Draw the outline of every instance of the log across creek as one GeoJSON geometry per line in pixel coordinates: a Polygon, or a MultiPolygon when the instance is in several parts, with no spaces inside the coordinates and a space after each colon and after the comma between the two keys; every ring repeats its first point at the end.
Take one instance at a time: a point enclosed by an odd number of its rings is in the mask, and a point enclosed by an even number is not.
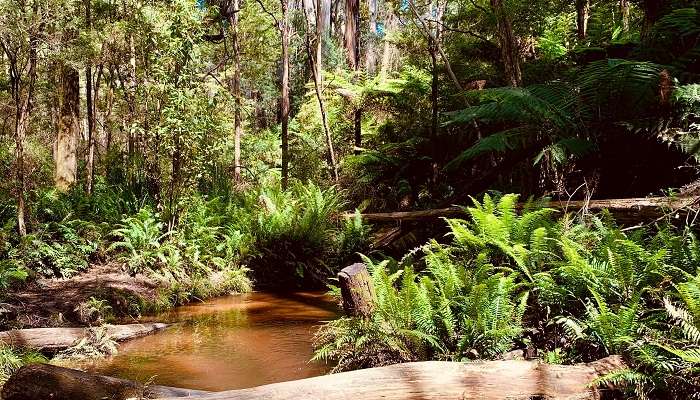
{"type": "Polygon", "coordinates": [[[5,400],[102,400],[123,400],[135,398],[179,399],[183,398],[207,400],[366,400],[463,400],[530,399],[535,398],[558,399],[599,399],[600,389],[591,387],[590,383],[596,378],[624,367],[622,359],[618,356],[611,356],[591,363],[572,365],[554,365],[531,361],[511,360],[461,363],[455,362],[432,361],[397,364],[256,387],[215,393],[147,385],[119,379],[88,374],[80,371],[44,364],[25,366],[12,376],[3,389],[1,397],[5,400]]]}

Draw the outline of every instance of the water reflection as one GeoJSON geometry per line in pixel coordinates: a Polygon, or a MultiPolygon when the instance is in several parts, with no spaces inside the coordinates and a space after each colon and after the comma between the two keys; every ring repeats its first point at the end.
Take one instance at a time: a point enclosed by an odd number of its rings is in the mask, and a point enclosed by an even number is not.
{"type": "Polygon", "coordinates": [[[183,306],[154,319],[175,324],[163,332],[128,342],[122,345],[118,355],[84,367],[92,372],[139,381],[151,381],[156,384],[213,391],[242,388],[320,375],[328,371],[328,366],[308,362],[312,354],[312,337],[320,321],[332,319],[338,315],[337,307],[327,298],[320,293],[298,293],[282,295],[263,293],[255,293],[245,295],[224,297],[205,303],[183,306]]]}

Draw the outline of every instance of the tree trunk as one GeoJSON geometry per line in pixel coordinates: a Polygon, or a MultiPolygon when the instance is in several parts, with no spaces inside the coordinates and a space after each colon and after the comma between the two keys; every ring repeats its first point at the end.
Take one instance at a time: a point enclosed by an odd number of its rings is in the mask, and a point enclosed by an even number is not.
{"type": "Polygon", "coordinates": [[[611,356],[587,364],[563,365],[546,364],[536,361],[503,360],[466,363],[458,362],[432,361],[397,364],[383,367],[371,368],[239,390],[234,390],[199,396],[192,396],[192,400],[250,400],[254,399],[281,400],[311,399],[318,400],[495,400],[512,399],[591,400],[600,398],[600,391],[589,385],[594,379],[627,367],[620,356],[611,356]]]}
{"type": "Polygon", "coordinates": [[[371,277],[364,263],[356,263],[342,269],[338,275],[339,285],[341,289],[343,308],[347,316],[356,317],[370,318],[374,310],[375,302],[375,295],[371,277]]]}
{"type": "Polygon", "coordinates": [[[497,23],[498,35],[505,75],[508,85],[515,87],[521,86],[522,80],[522,75],[520,65],[519,54],[512,27],[510,18],[503,4],[503,0],[490,0],[492,9],[496,17],[497,23]]]}
{"type": "Polygon", "coordinates": [[[289,0],[281,0],[282,14],[282,19],[279,23],[279,29],[281,33],[282,45],[282,71],[281,94],[281,154],[282,158],[281,175],[281,184],[283,189],[287,189],[289,182],[289,152],[288,129],[290,105],[289,92],[289,38],[290,34],[289,19],[289,0]]]}
{"type": "Polygon", "coordinates": [[[531,399],[540,398],[564,400],[600,399],[601,390],[589,384],[595,379],[627,367],[620,356],[610,356],[603,359],[585,364],[563,365],[546,364],[536,361],[510,360],[475,362],[470,363],[438,361],[413,362],[347,372],[224,392],[207,392],[158,386],[146,386],[135,382],[89,374],[84,372],[45,364],[25,366],[10,378],[2,392],[4,400],[81,400],[143,398],[177,399],[181,398],[217,400],[295,400],[299,399],[336,400],[434,400],[451,399],[472,400],[531,399]]]}
{"type": "Polygon", "coordinates": [[[642,0],[642,7],[644,14],[644,20],[642,28],[642,36],[645,36],[662,15],[665,7],[668,0],[642,0]]]}
{"type": "Polygon", "coordinates": [[[55,165],[55,184],[56,188],[62,191],[66,191],[75,183],[77,166],[77,151],[76,144],[80,129],[79,104],[80,100],[79,93],[79,75],[78,71],[67,65],[63,65],[61,71],[61,102],[58,128],[56,140],[55,165]]]}
{"type": "Polygon", "coordinates": [[[173,398],[188,397],[208,394],[208,392],[196,390],[173,388],[156,385],[145,385],[140,383],[117,378],[90,374],[85,372],[48,364],[35,364],[22,367],[7,381],[2,389],[2,399],[7,400],[43,400],[47,399],[56,400],[121,400],[164,397],[173,398]]]}
{"type": "Polygon", "coordinates": [[[328,161],[332,170],[332,176],[335,182],[337,182],[339,177],[332,138],[328,125],[324,102],[321,90],[321,86],[318,65],[314,60],[309,36],[311,31],[311,26],[309,16],[306,7],[304,7],[304,11],[307,29],[306,40],[306,46],[309,63],[313,78],[315,91],[321,116],[323,130],[325,135],[328,152],[328,161]]]}
{"type": "MultiPolygon", "coordinates": [[[[86,63],[86,99],[87,121],[88,155],[87,164],[86,189],[88,194],[91,194],[93,190],[94,170],[94,158],[95,140],[94,136],[95,126],[95,112],[93,98],[92,64],[89,59],[86,63]]],[[[91,10],[91,0],[85,0],[86,18],[86,26],[88,31],[90,31],[92,27],[91,10]]]]}
{"type": "Polygon", "coordinates": [[[359,62],[359,0],[345,0],[345,25],[344,40],[348,65],[350,69],[357,71],[359,62]]]}
{"type": "MultiPolygon", "coordinates": [[[[383,46],[382,57],[380,72],[380,78],[385,79],[388,74],[394,70],[394,65],[396,57],[397,51],[396,47],[388,40],[387,40],[385,35],[383,46]]],[[[385,25],[385,29],[387,32],[391,31],[395,28],[396,24],[396,16],[389,10],[389,14],[386,19],[385,25]]]]}
{"type": "Polygon", "coordinates": [[[238,27],[240,4],[240,0],[233,0],[233,9],[230,14],[229,20],[231,28],[232,48],[233,53],[234,71],[232,86],[235,106],[234,117],[234,180],[237,184],[241,182],[241,140],[242,132],[241,109],[242,105],[241,98],[241,74],[240,51],[238,33],[238,27]]]}
{"type": "Polygon", "coordinates": [[[24,146],[28,129],[28,104],[23,104],[18,106],[16,113],[15,140],[15,153],[17,177],[17,222],[18,234],[22,237],[27,234],[25,218],[25,200],[26,184],[24,154],[24,146]]]}
{"type": "MultiPolygon", "coordinates": [[[[357,73],[360,67],[359,36],[359,18],[360,20],[359,0],[345,0],[345,31],[344,38],[347,55],[348,66],[357,73]]],[[[355,152],[359,152],[361,147],[362,138],[361,129],[362,111],[359,105],[354,112],[354,144],[355,152]]],[[[358,74],[355,74],[355,80],[358,74]]]]}
{"type": "MultiPolygon", "coordinates": [[[[27,60],[24,67],[18,58],[18,53],[10,50],[10,46],[4,42],[0,43],[3,51],[7,57],[8,67],[8,73],[10,80],[10,90],[15,108],[15,130],[14,134],[15,148],[15,172],[16,176],[15,193],[17,204],[17,230],[20,237],[24,237],[27,233],[26,222],[26,212],[25,197],[27,189],[25,159],[24,149],[29,128],[30,110],[32,106],[34,89],[37,76],[37,49],[38,41],[36,32],[29,32],[29,46],[27,52],[27,60]]],[[[35,15],[38,11],[38,4],[34,2],[33,11],[35,15]]]]}
{"type": "Polygon", "coordinates": [[[316,13],[316,58],[315,67],[317,76],[322,88],[323,76],[323,53],[326,42],[329,36],[330,24],[331,0],[317,0],[316,13]]]}
{"type": "Polygon", "coordinates": [[[620,13],[621,17],[621,23],[623,32],[628,32],[629,30],[629,17],[630,11],[629,0],[619,0],[620,13]]]}
{"type": "Polygon", "coordinates": [[[377,62],[376,49],[376,43],[378,38],[377,25],[377,0],[367,0],[368,10],[368,27],[369,37],[366,46],[366,70],[369,75],[374,75],[376,72],[377,62]]]}
{"type": "MultiPolygon", "coordinates": [[[[588,22],[590,14],[590,4],[589,0],[576,0],[577,24],[577,36],[579,40],[584,40],[587,36],[587,30],[588,22]]],[[[626,1],[622,0],[620,1],[626,1]]]]}

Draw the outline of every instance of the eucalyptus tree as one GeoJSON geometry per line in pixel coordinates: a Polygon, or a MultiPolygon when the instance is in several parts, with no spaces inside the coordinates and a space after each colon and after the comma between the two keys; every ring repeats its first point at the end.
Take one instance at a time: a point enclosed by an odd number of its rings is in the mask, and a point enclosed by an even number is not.
{"type": "Polygon", "coordinates": [[[37,79],[38,55],[41,35],[45,22],[43,18],[43,2],[39,0],[1,0],[0,5],[0,45],[4,54],[9,75],[9,88],[14,107],[15,177],[15,193],[17,205],[17,229],[20,236],[27,235],[25,198],[27,187],[27,175],[25,159],[25,149],[27,137],[29,133],[31,113],[33,107],[37,79]]]}

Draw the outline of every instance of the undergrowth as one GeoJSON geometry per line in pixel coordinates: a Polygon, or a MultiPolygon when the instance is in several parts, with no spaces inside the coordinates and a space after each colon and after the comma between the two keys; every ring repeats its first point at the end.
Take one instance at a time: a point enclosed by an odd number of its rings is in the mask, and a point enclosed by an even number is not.
{"type": "Polygon", "coordinates": [[[542,204],[528,203],[523,210],[517,210],[517,195],[506,195],[496,199],[486,195],[483,200],[466,209],[469,219],[446,219],[450,230],[447,243],[431,242],[400,260],[375,261],[365,257],[376,295],[376,311],[370,319],[344,318],[327,323],[317,334],[315,359],[335,362],[336,371],[409,361],[435,359],[444,360],[495,359],[514,349],[534,349],[547,362],[565,363],[588,362],[613,354],[621,354],[631,368],[601,378],[597,383],[626,383],[636,398],[670,398],[697,393],[697,373],[700,363],[700,243],[693,228],[667,225],[623,231],[617,227],[609,215],[577,217],[562,215],[542,204]]]}

